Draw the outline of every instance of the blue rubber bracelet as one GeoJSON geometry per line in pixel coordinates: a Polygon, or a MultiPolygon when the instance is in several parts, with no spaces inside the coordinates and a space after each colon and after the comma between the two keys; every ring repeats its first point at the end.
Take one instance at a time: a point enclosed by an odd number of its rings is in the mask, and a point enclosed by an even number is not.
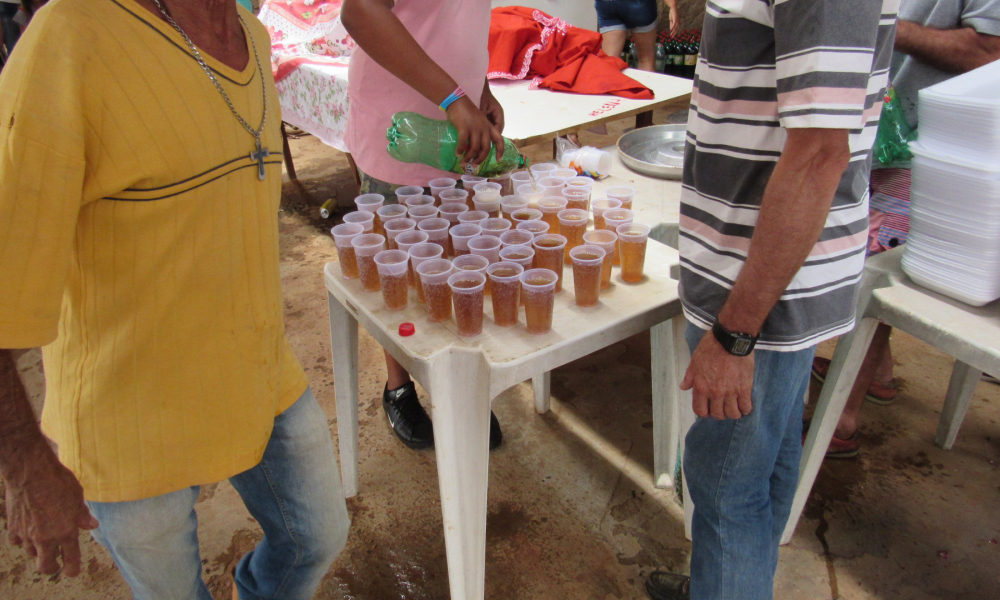
{"type": "Polygon", "coordinates": [[[452,93],[441,103],[439,107],[442,111],[446,111],[448,107],[460,98],[456,93],[452,93]]]}

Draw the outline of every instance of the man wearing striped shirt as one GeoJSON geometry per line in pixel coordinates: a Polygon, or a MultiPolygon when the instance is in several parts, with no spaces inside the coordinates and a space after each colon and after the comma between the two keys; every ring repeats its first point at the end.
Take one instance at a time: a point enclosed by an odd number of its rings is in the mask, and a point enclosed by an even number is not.
{"type": "Polygon", "coordinates": [[[694,355],[681,387],[692,390],[694,410],[699,418],[686,437],[685,470],[694,508],[691,578],[657,571],[646,584],[653,599],[766,600],[772,598],[779,542],[794,495],[801,452],[802,401],[816,344],[853,328],[855,301],[866,245],[870,157],[888,73],[899,0],[709,0],[692,98],[681,206],[681,295],[689,325],[686,337],[694,355]]]}

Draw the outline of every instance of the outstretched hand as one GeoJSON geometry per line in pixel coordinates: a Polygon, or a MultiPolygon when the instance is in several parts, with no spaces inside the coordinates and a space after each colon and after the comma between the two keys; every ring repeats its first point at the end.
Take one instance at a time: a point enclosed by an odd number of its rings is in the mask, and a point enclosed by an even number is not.
{"type": "Polygon", "coordinates": [[[485,161],[488,156],[492,143],[497,145],[499,159],[503,146],[503,139],[500,133],[484,112],[467,97],[463,97],[449,105],[447,112],[448,119],[455,127],[458,133],[457,155],[463,158],[463,164],[478,165],[485,161]]]}
{"type": "Polygon", "coordinates": [[[750,413],[752,409],[751,395],[753,386],[754,366],[754,353],[742,358],[729,354],[709,331],[702,339],[692,356],[691,362],[680,386],[682,390],[692,390],[692,401],[695,414],[702,418],[710,416],[716,419],[737,419],[750,413]]]}
{"type": "Polygon", "coordinates": [[[60,463],[49,451],[49,457],[42,456],[25,462],[24,477],[18,477],[19,481],[7,481],[6,498],[8,537],[12,544],[23,547],[30,556],[37,558],[37,570],[48,575],[61,573],[74,578],[80,573],[81,560],[78,536],[80,530],[93,530],[99,523],[89,512],[84,502],[82,487],[73,474],[60,463]]]}

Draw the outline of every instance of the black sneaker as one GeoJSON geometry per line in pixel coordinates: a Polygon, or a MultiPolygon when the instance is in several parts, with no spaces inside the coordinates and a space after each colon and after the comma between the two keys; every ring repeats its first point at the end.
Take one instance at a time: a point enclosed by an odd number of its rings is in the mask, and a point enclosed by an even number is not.
{"type": "Polygon", "coordinates": [[[397,437],[409,448],[419,450],[433,447],[434,443],[433,429],[431,420],[420,403],[413,382],[408,383],[390,392],[386,386],[383,396],[383,407],[390,423],[397,437]]]}
{"type": "Polygon", "coordinates": [[[686,576],[663,571],[655,571],[650,574],[645,585],[648,596],[653,600],[689,600],[690,596],[689,594],[690,578],[686,576]]]}

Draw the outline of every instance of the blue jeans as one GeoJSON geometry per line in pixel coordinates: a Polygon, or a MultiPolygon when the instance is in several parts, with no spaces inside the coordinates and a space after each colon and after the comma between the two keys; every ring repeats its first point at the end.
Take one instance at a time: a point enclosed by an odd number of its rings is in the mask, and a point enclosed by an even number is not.
{"type": "MultiPolygon", "coordinates": [[[[686,479],[694,506],[692,530],[693,543],[690,594],[691,600],[771,600],[773,596],[773,578],[777,567],[779,542],[789,515],[797,483],[802,446],[802,424],[803,400],[815,351],[815,347],[794,352],[756,351],[751,413],[735,420],[698,419],[687,435],[684,459],[686,479]]],[[[693,353],[706,331],[689,324],[686,331],[687,342],[693,353]]]]}
{"type": "MultiPolygon", "coordinates": [[[[308,388],[296,403],[275,418],[273,431],[260,464],[229,479],[264,532],[264,539],[237,564],[235,578],[241,600],[263,599],[304,600],[311,598],[330,565],[346,544],[350,521],[325,413],[319,406],[308,388]]],[[[92,536],[110,552],[137,600],[213,600],[202,578],[195,506],[201,486],[196,486],[142,500],[110,503],[86,502],[90,510],[100,523],[92,536]]]]}

